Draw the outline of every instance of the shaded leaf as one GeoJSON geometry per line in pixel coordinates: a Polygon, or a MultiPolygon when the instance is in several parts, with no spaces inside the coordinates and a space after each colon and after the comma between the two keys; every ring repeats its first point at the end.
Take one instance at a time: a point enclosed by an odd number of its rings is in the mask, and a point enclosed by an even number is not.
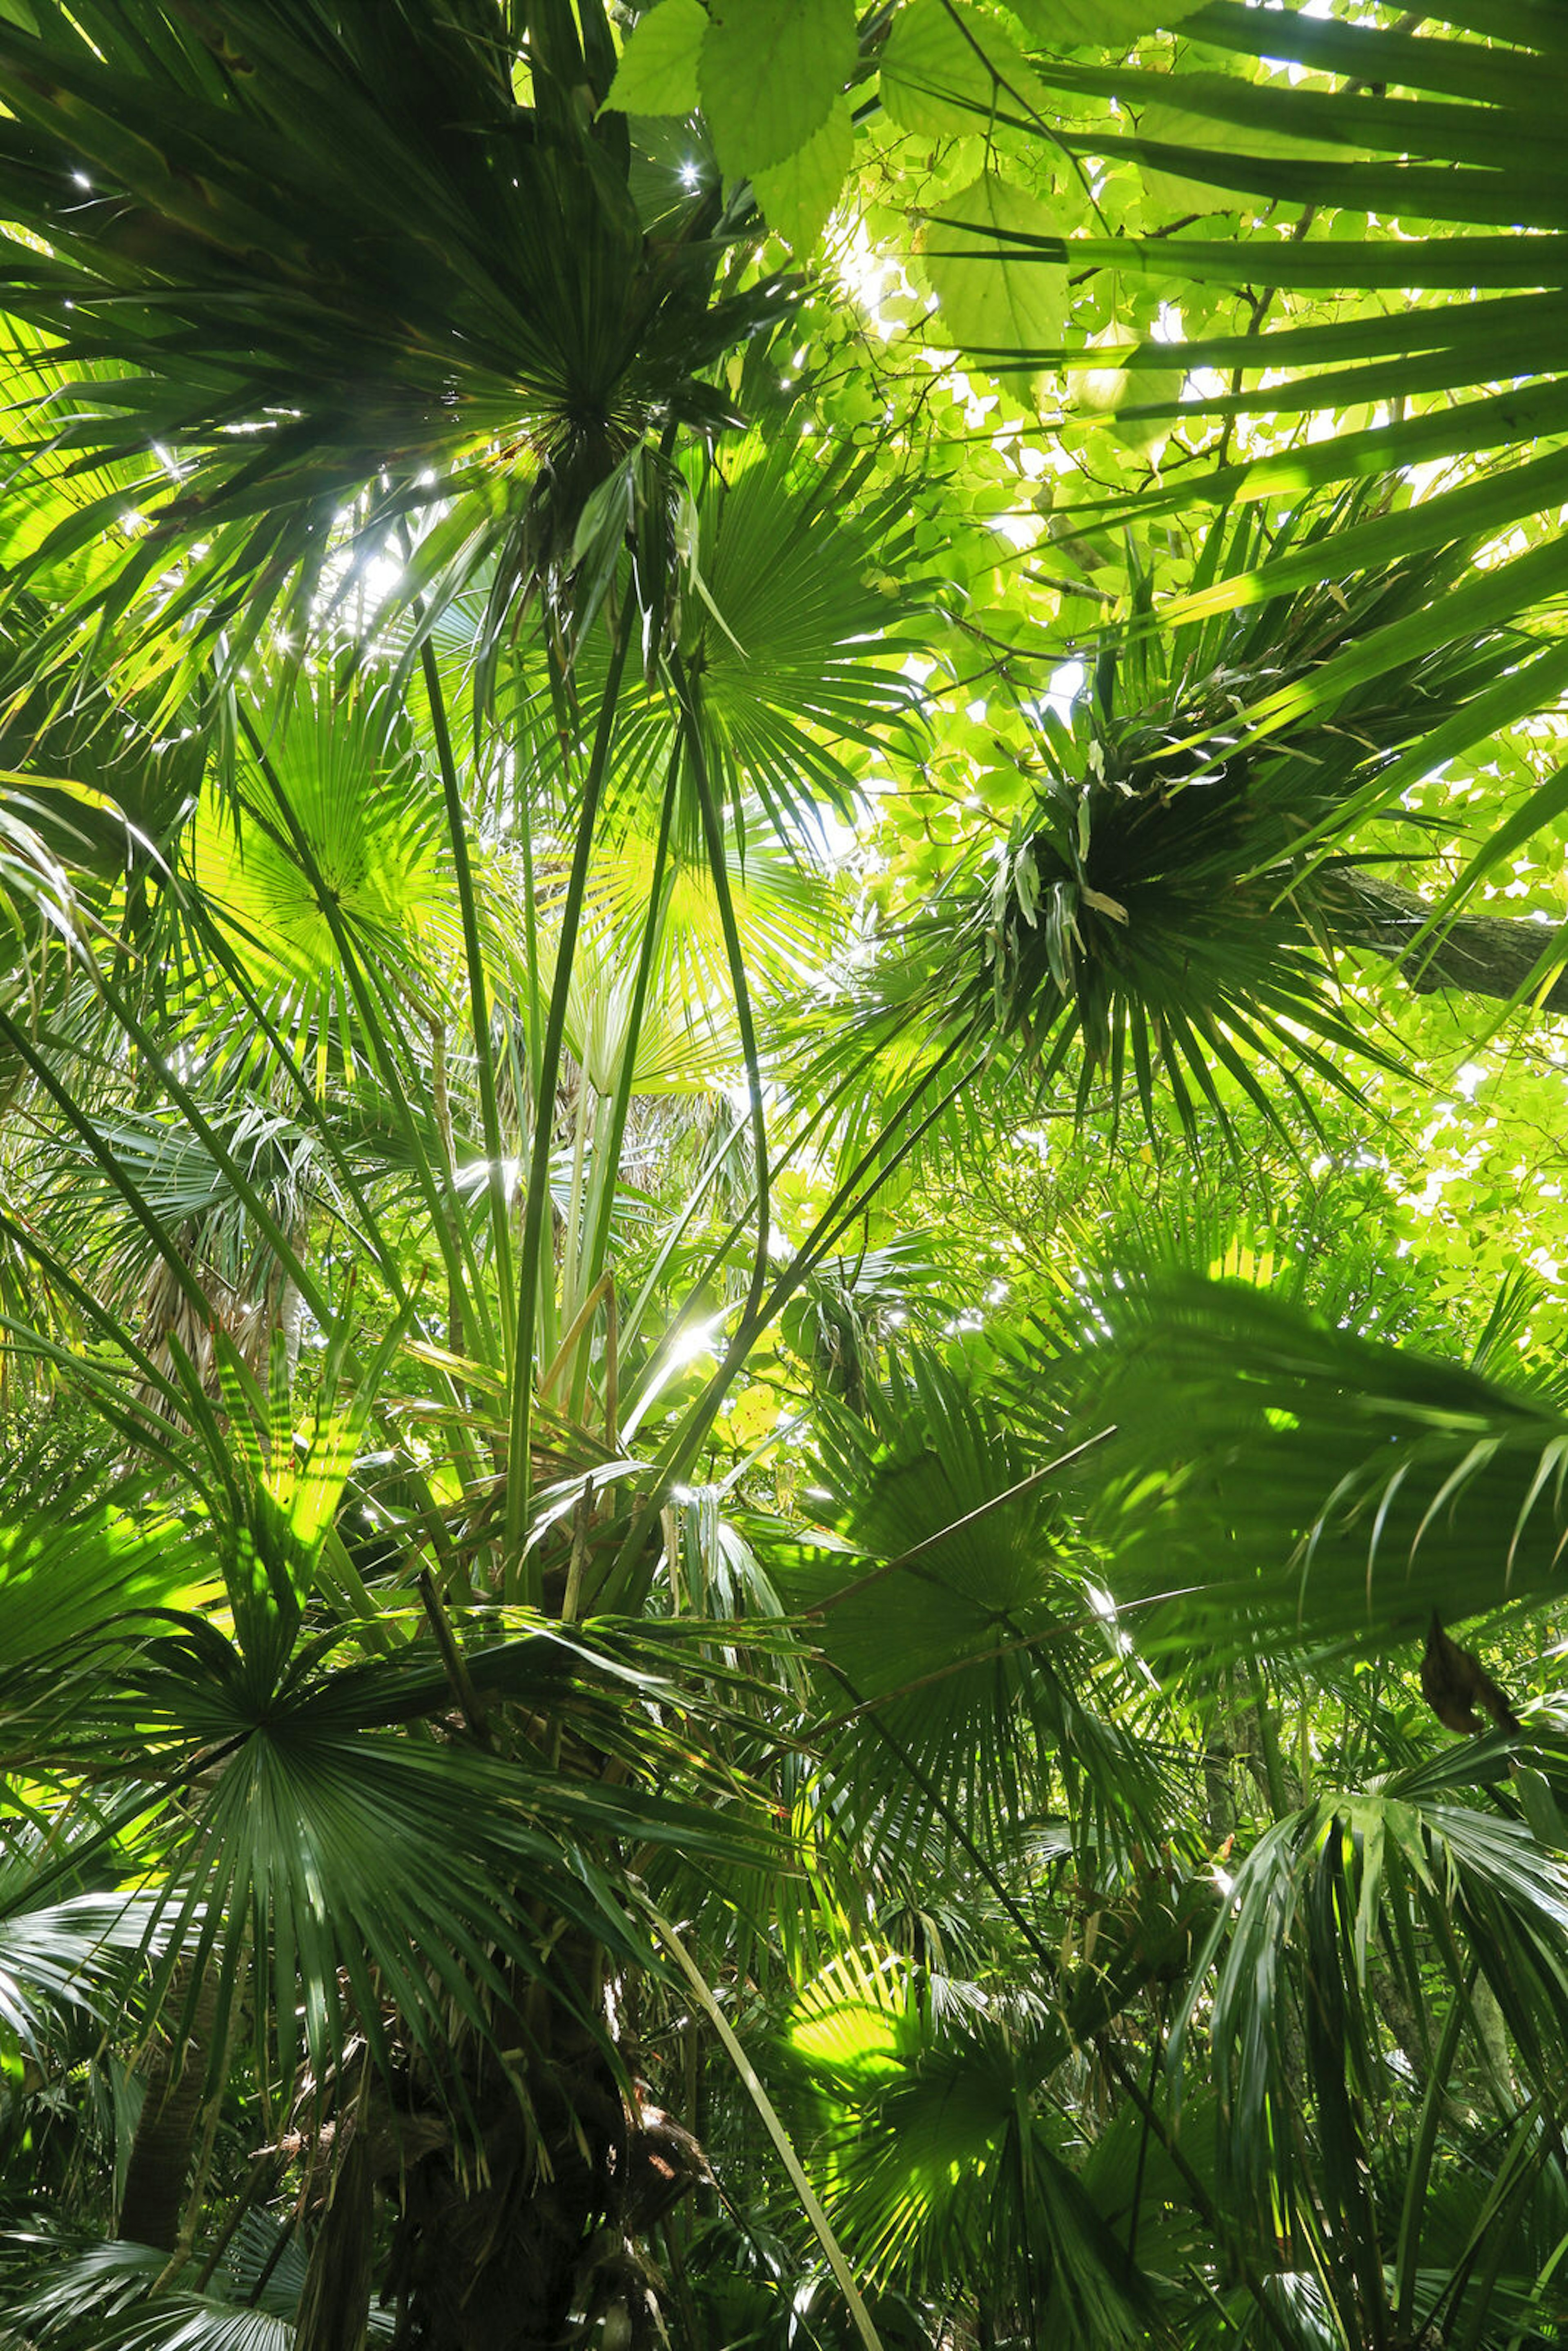
{"type": "Polygon", "coordinates": [[[853,157],[854,131],[849,103],[837,97],[826,122],[797,151],[779,164],[752,173],[756,194],[769,223],[801,254],[814,246],[830,218],[853,157]]]}

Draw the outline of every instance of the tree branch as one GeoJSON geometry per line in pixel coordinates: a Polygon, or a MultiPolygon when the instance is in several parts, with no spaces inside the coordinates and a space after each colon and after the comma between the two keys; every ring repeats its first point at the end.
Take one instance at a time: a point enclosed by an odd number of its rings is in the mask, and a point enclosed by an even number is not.
{"type": "MultiPolygon", "coordinates": [[[[1404,960],[1399,974],[1410,989],[1422,994],[1453,990],[1507,1002],[1518,995],[1555,940],[1568,946],[1562,928],[1528,919],[1462,914],[1409,955],[1410,945],[1431,917],[1430,903],[1402,886],[1362,871],[1341,871],[1322,896],[1322,910],[1333,936],[1346,946],[1404,960]]],[[[1568,1014],[1568,971],[1555,974],[1537,1009],[1568,1014]]]]}

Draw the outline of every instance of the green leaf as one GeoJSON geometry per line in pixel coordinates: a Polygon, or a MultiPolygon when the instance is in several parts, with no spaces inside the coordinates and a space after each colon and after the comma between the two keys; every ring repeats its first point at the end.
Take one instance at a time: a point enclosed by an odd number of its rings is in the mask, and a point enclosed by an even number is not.
{"type": "MultiPolygon", "coordinates": [[[[1434,909],[1430,927],[1437,928],[1444,915],[1464,901],[1490,871],[1509,859],[1541,830],[1558,821],[1568,810],[1568,766],[1555,769],[1514,813],[1490,833],[1434,909]]],[[[1550,934],[1543,932],[1542,943],[1543,949],[1550,942],[1550,934]]]]}
{"type": "Polygon", "coordinates": [[[699,78],[702,102],[719,162],[727,174],[746,176],[782,164],[823,129],[856,60],[857,46],[852,0],[717,0],[702,52],[699,78]]]}
{"type": "Polygon", "coordinates": [[[698,103],[698,65],[709,20],[699,0],[663,0],[663,4],[640,18],[626,45],[604,104],[628,112],[685,115],[695,111],[698,103]]]}
{"type": "Polygon", "coordinates": [[[1168,422],[1135,420],[1122,421],[1123,409],[1180,400],[1186,377],[1181,366],[1164,371],[1133,373],[1126,366],[1113,363],[1134,347],[1113,333],[1105,348],[1110,364],[1076,374],[1071,389],[1075,405],[1086,413],[1111,420],[1111,429],[1127,447],[1145,448],[1169,434],[1168,422]]]}
{"type": "Polygon", "coordinates": [[[779,164],[753,174],[756,193],[768,223],[801,254],[815,245],[831,215],[852,160],[854,128],[848,101],[837,98],[826,122],[800,149],[779,164]]]}
{"type": "Polygon", "coordinates": [[[1123,48],[1157,29],[1172,26],[1194,13],[1203,0],[1010,0],[1015,14],[1021,19],[1031,37],[1052,46],[1077,46],[1123,48]]]}
{"type": "Polygon", "coordinates": [[[1031,351],[1059,340],[1065,318],[1067,287],[1063,275],[1007,242],[1013,237],[1047,237],[1060,226],[1040,201],[989,171],[951,199],[948,211],[927,226],[923,264],[954,343],[963,350],[1003,352],[1031,351]]]}
{"type": "Polygon", "coordinates": [[[957,0],[915,0],[895,17],[883,54],[880,89],[882,101],[891,120],[906,131],[927,136],[948,137],[980,131],[1006,97],[1000,83],[1033,82],[1021,54],[991,24],[957,0]]]}
{"type": "MultiPolygon", "coordinates": [[[[1243,124],[1223,119],[1232,92],[1224,77],[1197,75],[1178,78],[1182,96],[1196,102],[1189,106],[1157,99],[1145,106],[1139,127],[1142,141],[1200,151],[1214,158],[1218,171],[1228,157],[1278,158],[1291,162],[1327,161],[1342,166],[1359,160],[1360,150],[1345,143],[1300,136],[1255,123],[1243,124]],[[1203,102],[1212,90],[1219,112],[1210,112],[1203,102]]],[[[1230,194],[1212,182],[1188,179],[1145,161],[1142,171],[1149,196],[1160,206],[1184,213],[1242,209],[1247,198],[1230,194]]]]}
{"type": "Polygon", "coordinates": [[[1539,1844],[1560,1852],[1568,1848],[1568,1827],[1545,1774],[1531,1767],[1521,1767],[1514,1773],[1515,1789],[1531,1831],[1539,1844]]]}

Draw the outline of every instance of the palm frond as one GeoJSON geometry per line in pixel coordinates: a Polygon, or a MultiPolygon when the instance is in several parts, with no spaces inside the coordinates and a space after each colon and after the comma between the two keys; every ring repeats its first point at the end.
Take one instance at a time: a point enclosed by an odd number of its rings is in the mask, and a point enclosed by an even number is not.
{"type": "Polygon", "coordinates": [[[292,2314],[224,2291],[218,2280],[204,2294],[178,2290],[154,2295],[151,2291],[168,2264],[167,2252],[121,2241],[73,2242],[64,2236],[14,2236],[0,2247],[0,2268],[24,2279],[23,2290],[9,2302],[6,2315],[37,2341],[72,2351],[86,2344],[128,2351],[291,2351],[297,2337],[292,2314]]]}
{"type": "MultiPolygon", "coordinates": [[[[1221,2105],[1220,2185],[1228,2199],[1261,2199],[1285,2231],[1316,2245],[1340,2318],[1385,2307],[1385,2273],[1365,2248],[1393,2237],[1406,2173],[1396,2164],[1385,2182],[1375,2170],[1376,2139],[1392,2129],[1421,2147],[1420,2090],[1407,2057],[1393,2067],[1383,2055],[1381,1979],[1395,1977],[1401,2014],[1421,2017],[1429,2039],[1414,2061],[1452,2078],[1467,2031],[1483,2072],[1490,2061],[1471,2005],[1471,1984],[1480,1973],[1527,2062],[1559,2032],[1568,1994],[1568,1889],[1559,1855],[1542,1848],[1525,1827],[1476,1799],[1475,1782],[1492,1777],[1492,1764],[1464,1750],[1393,1774],[1363,1792],[1329,1794],[1270,1825],[1242,1860],[1186,1991],[1170,2061],[1176,2067],[1200,2004],[1221,2105]],[[1416,1953],[1444,1980],[1436,2002],[1416,1953]],[[1305,2105],[1313,2116],[1308,2131],[1292,2122],[1305,2105]]],[[[1401,2237],[1400,2264],[1413,2285],[1428,2156],[1422,2151],[1401,2237]]],[[[1535,2134],[1533,2162],[1543,2167],[1556,2158],[1535,2134]]]]}
{"type": "Polygon", "coordinates": [[[1144,2338],[1147,2286],[1051,2143],[1051,2126],[1033,2096],[1044,2068],[1033,2034],[1011,2032],[976,1988],[918,1979],[892,1957],[847,1952],[802,1991],[789,2022],[787,2050],[800,2086],[807,2088],[820,2121],[814,2153],[833,2220],[876,2279],[934,2294],[981,2275],[995,2304],[1017,2312],[1024,2331],[1078,2345],[1130,2345],[1144,2338]]]}
{"type": "MultiPolygon", "coordinates": [[[[1566,475],[1550,439],[1568,422],[1568,316],[1561,286],[1568,182],[1549,122],[1563,65],[1549,12],[1512,0],[1484,14],[1454,5],[1416,27],[1322,19],[1303,8],[1281,8],[1266,32],[1246,7],[1213,0],[1180,16],[1176,70],[1097,63],[1041,47],[1032,59],[1035,112],[1019,112],[1017,78],[995,84],[990,101],[1017,138],[1139,169],[1155,235],[1060,239],[941,214],[927,232],[927,252],[1010,282],[1069,269],[1076,281],[1103,269],[1143,303],[1142,274],[1194,287],[1350,294],[1396,288],[1428,292],[1414,317],[1266,324],[1260,310],[1245,332],[1200,336],[1184,347],[1132,330],[1116,358],[1129,395],[1119,420],[1129,428],[1260,413],[1323,416],[1368,405],[1376,421],[1271,455],[1218,465],[1139,496],[1140,517],[1196,499],[1225,505],[1282,496],[1435,461],[1465,460],[1455,478],[1367,519],[1341,549],[1310,543],[1197,590],[1178,610],[1195,613],[1257,602],[1309,580],[1332,582],[1474,536],[1500,549],[1494,568],[1460,589],[1450,608],[1391,616],[1317,679],[1258,700],[1250,716],[1270,729],[1354,680],[1391,674],[1448,634],[1505,624],[1563,589],[1563,550],[1531,526],[1559,505],[1566,475]],[[1166,236],[1165,228],[1232,212],[1248,216],[1235,238],[1166,236]],[[1379,227],[1346,236],[1308,234],[1332,210],[1375,213],[1379,227]],[[1262,67],[1261,75],[1207,70],[1216,49],[1262,67]],[[1186,374],[1178,399],[1157,397],[1176,360],[1186,374]],[[1393,242],[1382,224],[1408,224],[1393,242]]],[[[1561,648],[1552,644],[1497,687],[1495,725],[1530,715],[1561,690],[1561,648]]],[[[970,345],[998,371],[1104,367],[1103,350],[970,345]]],[[[1098,504],[1103,515],[1126,510],[1114,494],[1098,504]]]]}
{"type": "MultiPolygon", "coordinates": [[[[1132,1094],[1149,1130],[1156,1128],[1156,1089],[1170,1099],[1193,1145],[1207,1115],[1224,1131],[1239,1101],[1272,1118],[1283,1088],[1310,1122],[1315,1114],[1304,1075],[1359,1100],[1355,1071],[1386,1058],[1337,995],[1335,946],[1386,943],[1373,901],[1380,885],[1334,849],[1381,799],[1402,749],[1474,709],[1521,643],[1507,633],[1449,635],[1386,673],[1348,683],[1330,700],[1322,682],[1376,629],[1442,606],[1464,566],[1456,549],[1326,587],[1297,588],[1230,617],[1153,631],[1146,581],[1129,625],[1102,638],[1093,678],[1064,720],[1044,701],[1023,708],[1032,730],[1025,808],[1009,832],[977,843],[867,974],[865,1013],[877,1040],[915,1022],[931,1040],[986,1040],[1006,1068],[1024,1050],[1044,1086],[1071,1070],[1078,1116],[1132,1094]],[[1298,680],[1312,680],[1313,707],[1261,740],[1245,715],[1264,691],[1281,695],[1298,680]]],[[[1212,527],[1201,568],[1217,578],[1249,577],[1261,540],[1247,516],[1212,527]]],[[[1334,545],[1385,493],[1300,512],[1281,537],[1305,548],[1334,545]]]]}
{"type": "Polygon", "coordinates": [[[168,660],[183,621],[242,648],[281,595],[298,630],[364,565],[396,549],[399,528],[433,524],[462,575],[487,553],[500,560],[502,611],[540,580],[570,574],[581,514],[659,419],[721,428],[732,411],[702,372],[789,303],[788,288],[718,287],[720,199],[700,192],[648,241],[628,185],[625,122],[579,109],[580,89],[603,98],[615,57],[596,11],[515,49],[509,11],[490,4],[433,18],[424,9],[305,5],[265,17],[223,0],[196,20],[148,21],[128,0],[94,10],[92,37],[54,1],[0,30],[0,79],[10,112],[0,162],[7,222],[6,305],[43,342],[40,382],[13,423],[20,455],[85,478],[89,493],[40,531],[31,563],[50,573],[94,540],[120,553],[84,590],[82,610],[117,615],[151,592],[158,611],[146,658],[168,660]],[[127,475],[144,522],[126,540],[127,475]],[[516,103],[513,66],[528,68],[529,101],[516,103]]]}
{"type": "Polygon", "coordinates": [[[1140,1614],[1139,1644],[1151,1655],[1202,1646],[1216,1656],[1277,1646],[1323,1657],[1364,1654],[1423,1638],[1433,1608],[1458,1621],[1556,1591],[1568,1511],[1568,1424],[1549,1387],[1491,1381],[1464,1365],[1326,1326],[1282,1301],[1239,1284],[1185,1279],[1107,1293],[1101,1306],[1107,1336],[1083,1356],[1087,1420],[1117,1425],[1101,1468],[1112,1473],[1100,1525],[1113,1549],[1118,1595],[1142,1604],[1172,1595],[1140,1614]]]}
{"type": "Polygon", "coordinates": [[[866,1418],[824,1397],[818,1405],[822,1479],[835,1501],[833,1549],[803,1550],[785,1578],[792,1604],[810,1610],[824,1666],[823,1800],[841,1828],[888,1856],[946,1842],[953,1816],[994,1834],[1046,1808],[1048,1790],[1059,1780],[1071,1806],[1102,1822],[1110,1843],[1156,1801],[1135,1742],[1113,1722],[1110,1698],[1121,1674],[1114,1646],[1098,1636],[1099,1619],[1088,1575],[1051,1492],[996,1409],[931,1355],[914,1350],[866,1399],[866,1418]]]}

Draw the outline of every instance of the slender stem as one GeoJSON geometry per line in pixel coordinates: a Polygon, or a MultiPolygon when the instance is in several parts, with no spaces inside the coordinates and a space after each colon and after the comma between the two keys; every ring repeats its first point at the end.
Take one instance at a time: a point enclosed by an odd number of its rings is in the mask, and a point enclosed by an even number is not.
{"type": "MultiPolygon", "coordinates": [[[[591,1263],[596,1273],[606,1269],[618,1175],[635,1080],[636,1063],[654,955],[664,915],[667,891],[665,877],[681,752],[678,737],[666,772],[643,929],[608,1123],[595,1144],[596,1177],[595,1209],[591,1263]]],[[[580,1392],[574,1383],[571,1408],[580,1408],[580,1392]]],[[[614,1315],[613,1283],[610,1290],[610,1312],[614,1315]]]]}
{"type": "Polygon", "coordinates": [[[286,2250],[292,2236],[298,2216],[298,2206],[285,2216],[271,2249],[256,2277],[244,2306],[253,2308],[259,2305],[261,2297],[286,2250]]]}
{"type": "MultiPolygon", "coordinates": [[[[382,1081],[398,1110],[434,1235],[451,1279],[461,1280],[458,1252],[455,1252],[443,1210],[443,1192],[430,1165],[395,1054],[390,1050],[389,1029],[412,1065],[413,1056],[392,1006],[381,992],[383,1021],[371,991],[371,975],[361,964],[350,937],[335,893],[330,890],[250,714],[240,705],[237,716],[250,750],[287,831],[285,838],[264,811],[250,806],[247,813],[268,837],[296,855],[329,927],[365,1034],[369,1039],[382,1081]]],[[[483,1309],[484,1300],[475,1280],[476,1303],[483,1309]]]]}
{"type": "Polygon", "coordinates": [[[586,1566],[592,1506],[592,1480],[584,1480],[583,1490],[573,1516],[573,1530],[566,1589],[560,1613],[562,1621],[568,1624],[575,1623],[580,1615],[584,1571],[586,1566]]]}
{"type": "Polygon", "coordinates": [[[210,1303],[184,1259],[171,1240],[161,1220],[153,1214],[91,1123],[33,1046],[26,1034],[0,1008],[0,1036],[27,1065],[37,1081],[48,1094],[143,1229],[185,1301],[204,1321],[211,1311],[210,1303]]]}
{"type": "MultiPolygon", "coordinates": [[[[594,1292],[602,1296],[613,1292],[613,1273],[600,1248],[600,1234],[606,1228],[600,1213],[608,1202],[612,1207],[618,1174],[618,1155],[612,1149],[613,1100],[595,1091],[591,1131],[587,1139],[588,1165],[581,1215],[585,1241],[580,1255],[580,1286],[591,1282],[594,1292]]],[[[580,1420],[585,1410],[592,1362],[592,1332],[591,1327],[582,1333],[567,1393],[567,1408],[571,1417],[580,1420]]]]}
{"type": "Polygon", "coordinates": [[[1152,2118],[1155,2110],[1154,2101],[1164,2057],[1165,2040],[1164,2004],[1152,2043],[1149,2076],[1145,2093],[1144,2128],[1141,2134],[1131,2205],[1129,2210],[1127,2249],[1129,2261],[1134,2261],[1148,2147],[1152,2134],[1152,2118]]]}
{"type": "MultiPolygon", "coordinates": [[[[181,1390],[161,1370],[127,1326],[123,1325],[61,1259],[47,1248],[36,1232],[0,1207],[0,1233],[40,1268],[49,1281],[72,1301],[87,1322],[97,1329],[116,1351],[122,1351],[147,1386],[159,1395],[178,1412],[183,1404],[181,1390]]],[[[0,1318],[0,1328],[17,1338],[25,1337],[45,1359],[90,1381],[103,1370],[85,1355],[46,1342],[26,1325],[8,1316],[0,1318]]]]}
{"type": "Polygon", "coordinates": [[[442,782],[462,923],[486,1165],[486,1180],[497,1286],[501,1301],[503,1347],[509,1349],[513,1339],[511,1241],[486,987],[466,828],[439,668],[429,636],[421,643],[420,657],[442,782]]]}
{"type": "MultiPolygon", "coordinates": [[[[1395,2262],[1396,2299],[1395,2324],[1398,2336],[1408,2335],[1417,2283],[1421,2221],[1439,2122],[1450,2088],[1450,2078],[1462,2032],[1469,1993],[1469,1983],[1463,1995],[1456,1997],[1450,2006],[1433,2065],[1429,2070],[1415,2145],[1412,2150],[1399,2221],[1395,2262]]],[[[1473,1985],[1479,1963],[1472,1963],[1469,1982],[1473,1985]]]]}
{"type": "Polygon", "coordinates": [[[429,1571],[422,1569],[416,1582],[421,1600],[442,1661],[467,1729],[479,1745],[487,1749],[491,1745],[483,1702],[476,1689],[457,1639],[429,1571]]]}
{"type": "Polygon", "coordinates": [[[204,2294],[248,2210],[262,2199],[270,2194],[285,2166],[277,2155],[265,2150],[251,2158],[251,2168],[242,2189],[193,2281],[193,2292],[204,2294]]]}
{"type": "Polygon", "coordinates": [[[335,1209],[339,1220],[354,1242],[374,1257],[379,1275],[401,1307],[412,1303],[398,1253],[386,1240],[371,1205],[350,1159],[321,1114],[321,1103],[295,1055],[222,931],[203,906],[188,902],[176,877],[170,878],[184,919],[197,937],[203,954],[217,964],[287,1079],[310,1122],[310,1130],[359,1217],[358,1228],[335,1209]]]}
{"type": "Polygon", "coordinates": [[[777,1311],[842,1235],[980,1069],[986,1057],[981,1053],[941,1097],[883,1165],[876,1165],[889,1140],[968,1040],[961,1035],[951,1041],[906,1093],[874,1140],[861,1155],[771,1292],[764,1309],[765,1320],[777,1311]]]}
{"type": "Polygon", "coordinates": [[[636,616],[636,600],[627,594],[616,632],[579,818],[572,865],[561,915],[550,1001],[537,1080],[533,1139],[517,1290],[517,1348],[513,1364],[509,1454],[503,1552],[503,1582],[506,1597],[537,1605],[539,1598],[539,1564],[525,1549],[531,1495],[530,1458],[534,1343],[542,1260],[551,1141],[569,990],[620,688],[636,616]]]}
{"type": "Polygon", "coordinates": [[[534,858],[530,811],[523,810],[517,830],[522,860],[524,940],[528,984],[527,1014],[528,1061],[530,1092],[537,1084],[538,1070],[541,1064],[539,1019],[539,956],[536,868],[534,858]]]}
{"type": "MultiPolygon", "coordinates": [[[[431,1041],[433,1108],[444,1155],[449,1226],[456,1216],[456,1157],[446,1069],[444,1020],[439,1012],[432,1012],[429,1021],[431,1041]]],[[[464,1299],[461,1286],[448,1272],[447,1345],[454,1357],[463,1354],[465,1341],[464,1299]]]]}
{"type": "Polygon", "coordinates": [[[575,1322],[580,1300],[591,1280],[583,1263],[582,1238],[583,1180],[592,1088],[585,1067],[580,1067],[573,1127],[573,1151],[568,1205],[562,1244],[559,1305],[561,1321],[575,1322]]]}
{"type": "MultiPolygon", "coordinates": [[[[630,1607],[637,1601],[631,1573],[669,1489],[687,1472],[727,1391],[759,1335],[832,1244],[943,1113],[974,1072],[972,1067],[947,1091],[841,1215],[830,1207],[770,1292],[742,1317],[716,1372],[688,1410],[664,1460],[652,1490],[643,1496],[604,1583],[618,1606],[630,1607]]],[[[874,1144],[859,1159],[849,1181],[852,1186],[878,1156],[889,1134],[925,1092],[962,1040],[948,1048],[904,1100],[874,1144]]]]}
{"type": "Polygon", "coordinates": [[[730,975],[747,1080],[755,1164],[756,1240],[745,1312],[747,1317],[756,1312],[766,1282],[771,1235],[770,1186],[765,1102],[748,988],[728,877],[723,833],[711,785],[698,709],[688,674],[677,650],[671,653],[670,665],[685,736],[687,752],[699,802],[706,853],[719,913],[730,975]]]}
{"type": "Polygon", "coordinates": [[[880,2338],[847,2261],[794,2147],[761,2082],[706,1981],[674,1927],[643,1895],[644,1907],[723,2045],[789,2175],[796,2195],[836,2279],[865,2351],[883,2351],[880,2338]]]}
{"type": "Polygon", "coordinates": [[[588,1327],[591,1318],[612,1290],[612,1280],[608,1271],[599,1278],[578,1308],[559,1343],[555,1354],[541,1374],[537,1391],[541,1400],[560,1381],[567,1368],[571,1352],[588,1327]]]}
{"type": "Polygon", "coordinates": [[[606,1319],[604,1361],[603,1407],[606,1445],[612,1456],[619,1450],[619,1349],[620,1342],[615,1283],[612,1270],[607,1269],[604,1303],[606,1319]]]}
{"type": "MultiPolygon", "coordinates": [[[[679,1245],[707,1189],[722,1168],[728,1148],[727,1141],[714,1147],[674,1226],[668,1231],[625,1323],[628,1341],[635,1337],[669,1260],[679,1245]]],[[[852,1070],[819,1093],[814,1108],[789,1134],[777,1155],[779,1165],[787,1165],[806,1150],[818,1128],[824,1123],[857,1073],[852,1070]]],[[[688,1301],[664,1336],[667,1346],[695,1310],[695,1300],[714,1273],[725,1263],[736,1239],[748,1228],[753,1205],[749,1200],[708,1252],[706,1263],[692,1283],[688,1301]]],[[[910,1113],[931,1079],[951,1056],[951,1048],[930,1072],[915,1086],[886,1122],[870,1156],[874,1156],[902,1119],[910,1113]]],[[[633,1422],[643,1408],[651,1380],[657,1376],[658,1357],[656,1353],[627,1416],[633,1422]]],[[[834,1215],[830,1207],[823,1223],[834,1215]]],[[[813,1239],[824,1229],[820,1224],[813,1239]]]]}
{"type": "Polygon", "coordinates": [[[1249,1656],[1246,1663],[1252,1693],[1252,1702],[1271,1814],[1277,1822],[1294,1810],[1285,1786],[1277,1733],[1265,1686],[1255,1658],[1249,1656]]]}

